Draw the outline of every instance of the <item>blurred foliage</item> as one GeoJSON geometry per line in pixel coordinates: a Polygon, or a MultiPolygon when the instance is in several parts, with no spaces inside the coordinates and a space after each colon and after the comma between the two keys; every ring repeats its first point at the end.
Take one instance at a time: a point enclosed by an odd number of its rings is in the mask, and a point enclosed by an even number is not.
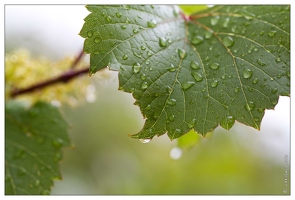
{"type": "MultiPolygon", "coordinates": [[[[283,183],[284,167],[282,162],[278,163],[274,160],[265,159],[261,154],[250,153],[248,145],[237,139],[238,135],[219,129],[213,132],[211,137],[202,138],[188,149],[184,149],[182,157],[176,161],[169,157],[170,150],[177,145],[176,141],[171,142],[167,136],[155,138],[147,144],[143,144],[126,136],[131,132],[138,131],[143,124],[139,110],[136,106],[132,106],[125,101],[134,101],[130,95],[117,91],[117,85],[116,77],[112,79],[97,82],[96,89],[97,101],[92,104],[88,104],[72,109],[64,107],[64,113],[73,127],[70,131],[75,148],[65,150],[65,158],[62,162],[62,172],[64,180],[56,182],[52,194],[186,194],[283,194],[283,183]]],[[[192,132],[190,136],[197,136],[192,132]]]]}
{"type": "Polygon", "coordinates": [[[206,5],[180,5],[180,7],[182,10],[186,15],[190,15],[199,11],[207,9],[209,7],[206,5]]]}

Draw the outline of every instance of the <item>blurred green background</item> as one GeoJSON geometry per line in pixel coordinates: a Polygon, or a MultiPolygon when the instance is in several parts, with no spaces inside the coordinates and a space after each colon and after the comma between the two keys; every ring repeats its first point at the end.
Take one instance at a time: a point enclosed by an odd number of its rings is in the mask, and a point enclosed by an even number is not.
{"type": "MultiPolygon", "coordinates": [[[[144,121],[138,107],[133,105],[134,101],[131,94],[118,91],[117,72],[104,71],[108,78],[98,79],[91,77],[95,90],[96,101],[90,103],[84,102],[73,108],[67,105],[62,105],[61,110],[64,116],[71,126],[69,133],[74,147],[64,149],[64,158],[61,162],[61,168],[63,180],[56,181],[51,194],[122,194],[265,194],[290,194],[290,173],[289,169],[290,153],[290,99],[285,97],[280,99],[275,111],[267,111],[262,122],[261,131],[236,123],[229,132],[218,127],[210,137],[202,138],[196,145],[189,149],[183,149],[180,158],[176,159],[170,155],[177,146],[177,141],[170,141],[166,135],[154,138],[151,142],[144,144],[135,139],[131,139],[128,135],[137,133],[143,125],[144,121]]],[[[78,35],[83,23],[83,19],[88,13],[83,6],[31,6],[25,5],[19,6],[5,5],[5,51],[10,52],[21,47],[29,49],[35,56],[44,55],[53,60],[57,60],[67,55],[74,55],[82,49],[83,41],[78,35]]]]}

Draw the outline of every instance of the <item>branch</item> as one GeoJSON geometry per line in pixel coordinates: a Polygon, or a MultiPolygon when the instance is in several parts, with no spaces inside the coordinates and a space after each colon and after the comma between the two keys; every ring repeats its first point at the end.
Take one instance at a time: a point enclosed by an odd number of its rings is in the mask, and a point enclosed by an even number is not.
{"type": "Polygon", "coordinates": [[[83,69],[75,71],[71,70],[55,78],[44,81],[33,85],[27,88],[21,89],[16,89],[11,92],[11,97],[15,97],[21,94],[32,92],[36,90],[42,89],[46,87],[60,82],[65,83],[74,78],[82,74],[88,73],[89,71],[89,67],[83,69]]]}

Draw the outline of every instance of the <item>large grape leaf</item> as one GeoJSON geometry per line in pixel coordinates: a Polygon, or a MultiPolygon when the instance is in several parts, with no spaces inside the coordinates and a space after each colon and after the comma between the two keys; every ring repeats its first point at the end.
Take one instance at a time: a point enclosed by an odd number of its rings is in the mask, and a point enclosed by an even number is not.
{"type": "Polygon", "coordinates": [[[84,51],[90,54],[90,75],[106,66],[113,70],[119,71],[119,89],[128,92],[132,93],[146,121],[143,129],[131,137],[136,138],[152,138],[167,133],[171,139],[177,138],[193,129],[202,135],[213,130],[219,125],[226,129],[230,129],[236,120],[259,130],[265,109],[273,109],[278,101],[279,95],[290,96],[290,6],[279,5],[271,6],[215,6],[186,17],[177,6],[156,5],[132,6],[99,6],[91,5],[86,8],[91,12],[86,18],[80,35],[85,38],[84,51]]]}
{"type": "Polygon", "coordinates": [[[70,143],[67,132],[68,125],[61,116],[57,108],[45,103],[37,103],[29,109],[27,109],[14,102],[12,103],[8,103],[5,110],[5,194],[49,194],[54,179],[61,179],[61,175],[58,167],[58,163],[62,157],[61,147],[62,148],[70,145],[70,143]]]}

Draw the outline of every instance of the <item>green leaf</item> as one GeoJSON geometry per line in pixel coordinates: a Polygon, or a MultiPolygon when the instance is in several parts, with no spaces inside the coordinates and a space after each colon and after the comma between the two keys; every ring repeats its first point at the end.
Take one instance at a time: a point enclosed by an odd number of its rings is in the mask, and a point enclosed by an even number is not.
{"type": "Polygon", "coordinates": [[[57,109],[49,104],[39,102],[37,103],[29,109],[25,109],[21,104],[13,102],[8,102],[5,111],[5,194],[49,194],[54,179],[61,179],[61,175],[58,166],[58,162],[61,160],[62,156],[61,148],[71,145],[70,143],[67,132],[68,125],[62,117],[57,109]]]}
{"type": "Polygon", "coordinates": [[[196,12],[207,9],[209,7],[206,5],[181,5],[179,6],[183,12],[187,15],[190,15],[196,12]]]}
{"type": "Polygon", "coordinates": [[[132,93],[146,120],[144,127],[138,134],[132,135],[133,138],[152,138],[167,133],[171,139],[177,138],[193,129],[202,135],[212,131],[219,125],[226,129],[230,129],[236,121],[255,128],[259,130],[265,109],[273,109],[278,101],[279,95],[290,96],[290,6],[215,6],[186,17],[177,6],[150,5],[142,6],[92,6],[86,8],[91,12],[85,19],[85,23],[79,35],[85,38],[84,51],[90,54],[90,75],[107,65],[112,70],[119,70],[119,89],[128,92],[132,93]]]}
{"type": "Polygon", "coordinates": [[[202,140],[200,139],[202,139],[200,135],[195,132],[195,131],[192,130],[190,131],[181,137],[177,139],[177,146],[183,149],[189,149],[193,147],[198,143],[202,140]]]}

